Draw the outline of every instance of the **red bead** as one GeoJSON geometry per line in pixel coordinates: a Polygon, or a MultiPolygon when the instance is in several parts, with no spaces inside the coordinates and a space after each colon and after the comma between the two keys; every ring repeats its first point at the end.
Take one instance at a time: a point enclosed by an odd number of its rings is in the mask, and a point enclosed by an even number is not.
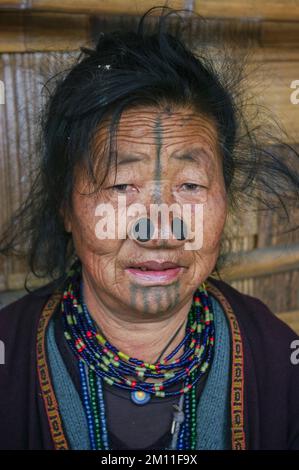
{"type": "Polygon", "coordinates": [[[87,331],[86,334],[87,337],[90,338],[92,337],[92,332],[91,331],[87,331]]]}

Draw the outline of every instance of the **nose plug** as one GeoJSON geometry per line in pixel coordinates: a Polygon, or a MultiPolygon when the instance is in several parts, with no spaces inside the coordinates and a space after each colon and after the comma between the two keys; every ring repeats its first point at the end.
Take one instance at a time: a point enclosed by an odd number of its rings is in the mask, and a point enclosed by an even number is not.
{"type": "MultiPolygon", "coordinates": [[[[150,218],[144,218],[144,217],[137,220],[134,225],[132,231],[134,238],[138,241],[142,242],[146,242],[153,238],[155,231],[155,227],[153,223],[150,218]]],[[[172,232],[174,236],[177,240],[186,240],[187,236],[187,231],[186,226],[183,220],[177,217],[173,219],[171,225],[172,232]]]]}

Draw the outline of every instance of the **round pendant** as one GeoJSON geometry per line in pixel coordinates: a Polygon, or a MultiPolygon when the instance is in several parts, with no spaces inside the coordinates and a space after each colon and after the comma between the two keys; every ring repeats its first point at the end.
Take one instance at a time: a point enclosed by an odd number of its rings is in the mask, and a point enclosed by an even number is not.
{"type": "Polygon", "coordinates": [[[151,397],[150,393],[149,393],[142,391],[133,391],[135,392],[131,392],[131,398],[134,403],[138,405],[143,405],[149,402],[149,401],[151,397]]]}

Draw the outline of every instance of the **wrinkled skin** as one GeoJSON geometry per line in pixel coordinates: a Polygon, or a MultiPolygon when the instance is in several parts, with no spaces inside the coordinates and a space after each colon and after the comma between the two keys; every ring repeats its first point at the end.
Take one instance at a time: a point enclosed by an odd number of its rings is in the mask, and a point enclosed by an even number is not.
{"type": "MultiPolygon", "coordinates": [[[[81,168],[76,173],[76,185],[73,195],[73,207],[71,212],[65,214],[65,228],[72,233],[76,251],[82,262],[85,300],[89,310],[110,342],[129,355],[154,362],[169,339],[182,323],[186,322],[194,291],[212,272],[219,254],[220,242],[227,214],[227,198],[224,181],[221,156],[219,151],[216,128],[210,120],[190,109],[160,106],[160,108],[141,107],[127,110],[122,114],[117,133],[118,162],[116,174],[112,168],[99,191],[87,195],[92,187],[81,168]],[[203,204],[203,246],[196,250],[184,250],[184,240],[158,238],[144,242],[131,239],[99,240],[94,230],[98,219],[95,215],[95,207],[102,202],[110,203],[117,209],[117,196],[126,195],[127,204],[139,202],[148,207],[152,203],[203,204]],[[149,260],[170,261],[181,265],[179,276],[165,284],[150,285],[135,278],[125,269],[133,263],[149,260]]],[[[99,168],[104,167],[105,155],[103,150],[107,141],[107,126],[102,126],[97,135],[95,146],[98,153],[99,168]]],[[[183,329],[166,352],[171,352],[185,334],[183,329]]]]}

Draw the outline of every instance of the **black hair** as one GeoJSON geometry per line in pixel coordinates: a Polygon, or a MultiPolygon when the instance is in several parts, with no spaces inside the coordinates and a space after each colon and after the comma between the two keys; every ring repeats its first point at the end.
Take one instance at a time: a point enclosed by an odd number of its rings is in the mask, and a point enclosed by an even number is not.
{"type": "MultiPolygon", "coordinates": [[[[244,67],[246,60],[235,59],[223,49],[213,54],[204,46],[197,45],[195,52],[183,42],[183,33],[189,20],[203,22],[203,18],[167,8],[163,8],[157,19],[155,31],[147,31],[146,22],[153,8],[142,17],[136,31],[115,31],[101,34],[94,48],[81,48],[81,53],[69,70],[60,71],[46,86],[50,91],[42,122],[42,142],[34,181],[27,197],[13,217],[0,239],[0,254],[26,254],[31,272],[38,276],[59,280],[64,276],[67,266],[74,254],[71,234],[66,232],[61,212],[62,207],[71,208],[71,199],[74,182],[74,170],[77,164],[84,164],[92,181],[97,181],[95,169],[99,153],[95,149],[95,137],[101,123],[107,116],[111,118],[110,145],[116,132],[121,113],[126,109],[141,105],[158,106],[162,103],[189,107],[212,120],[216,127],[223,160],[223,173],[231,211],[258,198],[266,208],[284,207],[287,214],[286,198],[298,201],[299,180],[297,151],[289,146],[288,159],[281,157],[278,146],[270,147],[273,143],[283,145],[278,138],[274,138],[269,121],[260,123],[257,114],[249,116],[250,103],[244,92],[244,67]],[[179,24],[175,34],[168,31],[168,24],[174,15],[179,24]]],[[[115,156],[111,150],[106,174],[115,156]]]]}

